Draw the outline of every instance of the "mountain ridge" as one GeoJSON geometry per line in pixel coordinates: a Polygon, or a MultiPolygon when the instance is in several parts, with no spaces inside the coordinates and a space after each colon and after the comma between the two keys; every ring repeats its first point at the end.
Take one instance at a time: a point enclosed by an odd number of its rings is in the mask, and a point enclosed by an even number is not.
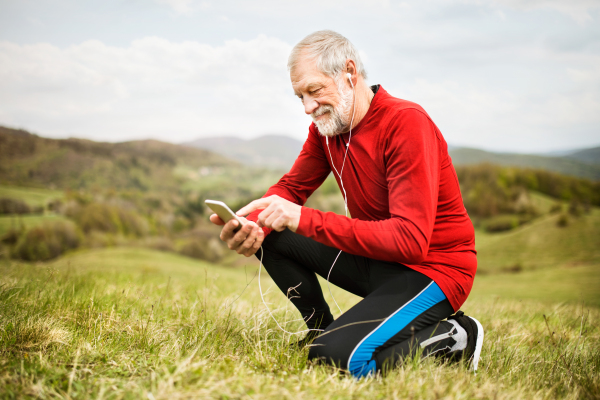
{"type": "MultiPolygon", "coordinates": [[[[600,180],[600,147],[575,150],[563,156],[556,156],[541,154],[526,154],[503,152],[494,152],[473,148],[449,145],[449,153],[455,165],[470,165],[486,163],[499,165],[541,169],[593,180],[600,180]]],[[[231,158],[248,165],[274,167],[288,170],[293,164],[303,145],[302,141],[283,135],[267,135],[248,140],[233,136],[200,138],[182,145],[206,149],[231,158]]]]}
{"type": "Polygon", "coordinates": [[[282,135],[270,134],[251,139],[243,139],[234,136],[201,138],[190,142],[182,143],[182,145],[208,150],[235,160],[242,163],[253,166],[264,166],[281,169],[289,169],[300,152],[303,144],[303,142],[288,136],[282,135]]]}

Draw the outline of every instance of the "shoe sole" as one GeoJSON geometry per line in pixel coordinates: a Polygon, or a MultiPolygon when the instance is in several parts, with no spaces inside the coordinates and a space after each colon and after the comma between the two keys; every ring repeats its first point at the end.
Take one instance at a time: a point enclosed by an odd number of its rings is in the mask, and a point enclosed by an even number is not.
{"type": "Polygon", "coordinates": [[[478,367],[478,363],[480,358],[482,347],[484,336],[484,331],[482,326],[480,322],[476,319],[472,317],[468,317],[476,323],[477,327],[477,336],[475,350],[471,360],[472,364],[473,371],[476,373],[478,367]]]}

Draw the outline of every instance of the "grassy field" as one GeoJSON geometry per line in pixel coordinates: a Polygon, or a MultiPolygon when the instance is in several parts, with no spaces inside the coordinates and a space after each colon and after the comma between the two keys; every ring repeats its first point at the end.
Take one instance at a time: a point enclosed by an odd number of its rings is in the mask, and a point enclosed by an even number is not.
{"type": "MultiPolygon", "coordinates": [[[[498,399],[597,398],[600,391],[600,331],[597,292],[562,290],[556,283],[571,277],[566,287],[575,289],[598,281],[597,265],[483,275],[477,279],[473,294],[463,309],[481,320],[486,329],[486,341],[478,375],[473,375],[462,365],[441,364],[433,359],[422,362],[410,360],[384,377],[356,380],[334,369],[306,363],[306,351],[290,350],[287,345],[296,338],[281,332],[269,317],[259,297],[256,279],[257,261],[249,258],[246,269],[228,269],[163,252],[125,248],[80,251],[50,263],[31,264],[0,261],[0,398],[120,398],[309,399],[386,399],[491,398],[498,399]]],[[[291,330],[302,329],[297,314],[265,275],[262,288],[267,291],[266,299],[279,321],[291,330]]],[[[334,295],[344,310],[359,299],[334,288],[334,295]]]]}
{"type": "Polygon", "coordinates": [[[32,227],[41,225],[45,222],[67,220],[67,218],[58,214],[51,214],[40,215],[4,216],[0,216],[0,237],[10,230],[18,230],[22,228],[28,229],[32,227]]]}
{"type": "Polygon", "coordinates": [[[23,200],[31,206],[45,206],[50,201],[56,199],[60,199],[64,196],[64,192],[59,190],[54,190],[39,188],[33,188],[5,185],[0,185],[0,198],[4,197],[9,198],[23,200]]]}
{"type": "Polygon", "coordinates": [[[600,265],[600,209],[592,208],[591,212],[578,217],[569,217],[569,224],[564,227],[557,226],[558,214],[546,215],[516,229],[507,232],[490,234],[480,231],[476,231],[476,247],[478,251],[478,273],[487,273],[513,270],[533,270],[542,268],[561,267],[572,267],[580,265],[600,265]]]}

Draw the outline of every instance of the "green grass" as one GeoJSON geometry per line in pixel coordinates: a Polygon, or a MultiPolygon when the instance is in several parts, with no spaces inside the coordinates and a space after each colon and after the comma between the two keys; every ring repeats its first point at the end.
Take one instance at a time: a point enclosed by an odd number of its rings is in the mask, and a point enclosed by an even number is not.
{"type": "Polygon", "coordinates": [[[0,198],[3,197],[23,200],[31,206],[45,206],[49,201],[62,198],[64,196],[64,192],[59,190],[54,190],[39,188],[33,188],[17,186],[0,185],[0,198]]]}
{"type": "Polygon", "coordinates": [[[22,227],[26,229],[43,224],[44,222],[53,221],[58,221],[67,220],[67,218],[61,215],[55,214],[46,214],[44,215],[34,215],[12,216],[0,216],[0,237],[12,229],[21,229],[22,227]]]}
{"type": "MultiPolygon", "coordinates": [[[[549,213],[552,208],[558,202],[558,200],[544,194],[534,191],[529,191],[529,196],[533,205],[534,205],[541,214],[545,214],[549,213]]],[[[568,205],[564,204],[563,206],[566,210],[567,206],[568,205]]]]}
{"type": "Polygon", "coordinates": [[[587,264],[600,265],[600,209],[594,207],[590,214],[585,214],[580,217],[569,217],[569,225],[565,227],[557,227],[557,221],[560,215],[547,215],[539,218],[530,223],[508,232],[491,234],[480,231],[476,231],[476,248],[478,252],[478,272],[483,273],[499,272],[503,270],[518,269],[528,270],[553,267],[570,267],[587,264]]]}
{"type": "Polygon", "coordinates": [[[484,275],[477,275],[471,297],[475,299],[486,299],[495,298],[507,300],[534,300],[548,304],[570,303],[575,304],[585,304],[600,308],[600,265],[580,265],[571,267],[551,268],[515,273],[484,275]]]}
{"type": "MultiPolygon", "coordinates": [[[[29,264],[0,260],[0,398],[120,398],[309,399],[388,399],[489,398],[502,399],[597,398],[600,391],[600,336],[598,308],[577,304],[578,297],[540,290],[521,292],[514,286],[521,277],[552,287],[566,275],[557,267],[558,275],[544,275],[536,270],[515,274],[501,274],[481,276],[464,310],[480,319],[486,329],[486,340],[479,374],[473,375],[461,364],[441,364],[432,359],[421,362],[410,360],[384,377],[356,380],[332,368],[306,363],[306,351],[290,350],[287,345],[295,338],[279,331],[259,298],[255,275],[257,264],[256,259],[248,259],[247,269],[227,269],[171,254],[139,249],[114,248],[76,252],[51,263],[29,264]],[[512,299],[509,288],[523,295],[512,299]],[[505,292],[489,293],[494,288],[504,287],[505,292]]],[[[267,301],[280,322],[290,330],[302,329],[298,316],[268,277],[264,276],[263,284],[267,301]]],[[[358,299],[333,287],[334,295],[344,310],[358,299]]],[[[584,282],[590,271],[585,266],[570,270],[584,282]]]]}

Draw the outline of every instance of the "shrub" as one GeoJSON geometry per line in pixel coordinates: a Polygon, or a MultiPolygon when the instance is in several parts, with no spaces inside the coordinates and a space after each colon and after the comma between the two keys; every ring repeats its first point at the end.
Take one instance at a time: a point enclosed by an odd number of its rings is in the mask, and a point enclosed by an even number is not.
{"type": "Polygon", "coordinates": [[[176,251],[174,245],[171,239],[166,237],[158,236],[156,237],[150,237],[143,240],[143,246],[149,248],[156,250],[170,252],[176,251]]]}
{"type": "Polygon", "coordinates": [[[179,216],[176,216],[171,224],[171,228],[174,233],[179,233],[189,229],[190,225],[190,224],[189,220],[183,217],[179,216]]]}
{"type": "Polygon", "coordinates": [[[75,220],[84,232],[88,233],[95,230],[100,232],[117,233],[120,229],[120,222],[116,213],[112,208],[104,204],[95,203],[84,206],[73,216],[75,220]]]}
{"type": "Polygon", "coordinates": [[[204,260],[211,262],[217,262],[223,257],[224,253],[223,248],[218,239],[214,238],[208,239],[204,239],[192,237],[186,240],[180,248],[178,252],[183,255],[194,258],[204,260]]]}
{"type": "Polygon", "coordinates": [[[515,216],[509,215],[499,215],[488,220],[483,223],[484,227],[487,232],[498,232],[507,231],[515,228],[519,226],[519,218],[515,216]]]}
{"type": "Polygon", "coordinates": [[[556,224],[557,224],[558,227],[565,227],[569,225],[569,218],[567,214],[563,213],[559,216],[559,217],[556,224]]]}
{"type": "Polygon", "coordinates": [[[115,240],[112,235],[103,232],[95,231],[91,231],[85,235],[84,243],[86,247],[93,248],[102,248],[112,246],[115,244],[115,240]]]}
{"type": "Polygon", "coordinates": [[[18,241],[12,256],[28,261],[42,261],[51,259],[57,257],[67,251],[78,247],[81,241],[81,235],[77,228],[73,223],[64,221],[52,221],[40,226],[29,229],[18,241]]]}
{"type": "Polygon", "coordinates": [[[519,273],[523,271],[523,265],[519,262],[515,263],[515,264],[502,268],[502,271],[508,273],[519,273]]]}
{"type": "Polygon", "coordinates": [[[554,214],[562,211],[562,204],[559,202],[557,202],[553,204],[549,211],[552,214],[554,214]]]}
{"type": "Polygon", "coordinates": [[[104,203],[92,203],[75,210],[71,215],[84,232],[88,233],[92,231],[97,231],[116,234],[121,233],[125,235],[139,236],[145,236],[148,232],[148,223],[138,214],[134,211],[117,206],[104,203]]]}
{"type": "Polygon", "coordinates": [[[572,200],[569,205],[569,210],[568,208],[569,214],[570,214],[575,217],[579,217],[583,214],[584,210],[580,202],[575,200],[572,200]]]}
{"type": "Polygon", "coordinates": [[[9,198],[0,198],[0,214],[28,214],[32,211],[30,206],[22,200],[9,198]]]}
{"type": "Polygon", "coordinates": [[[522,214],[518,214],[517,221],[518,219],[518,224],[516,225],[522,225],[527,223],[530,222],[536,218],[537,218],[538,214],[536,213],[524,213],[522,214]]]}
{"type": "Polygon", "coordinates": [[[56,212],[60,212],[58,211],[62,208],[63,202],[59,199],[55,199],[47,203],[48,210],[56,212]]]}
{"type": "Polygon", "coordinates": [[[194,239],[190,239],[185,242],[184,243],[179,250],[180,254],[193,258],[205,260],[209,257],[209,251],[206,245],[206,242],[199,240],[194,239]]]}
{"type": "Polygon", "coordinates": [[[567,200],[576,200],[583,204],[600,205],[600,182],[595,182],[585,179],[576,178],[542,170],[524,169],[513,167],[503,167],[486,164],[475,165],[457,166],[456,170],[459,180],[465,206],[471,215],[482,217],[489,217],[500,214],[512,212],[511,208],[515,205],[515,200],[519,199],[519,193],[525,190],[529,191],[533,190],[550,196],[556,199],[567,200]]]}
{"type": "Polygon", "coordinates": [[[19,229],[10,228],[0,239],[0,243],[1,242],[7,245],[12,245],[16,244],[19,238],[20,238],[24,231],[24,230],[23,226],[19,229]]]}
{"type": "Polygon", "coordinates": [[[127,235],[131,235],[139,237],[144,236],[148,234],[149,228],[147,221],[136,212],[132,210],[128,210],[120,207],[115,207],[118,216],[121,222],[121,227],[123,234],[127,235]]]}

